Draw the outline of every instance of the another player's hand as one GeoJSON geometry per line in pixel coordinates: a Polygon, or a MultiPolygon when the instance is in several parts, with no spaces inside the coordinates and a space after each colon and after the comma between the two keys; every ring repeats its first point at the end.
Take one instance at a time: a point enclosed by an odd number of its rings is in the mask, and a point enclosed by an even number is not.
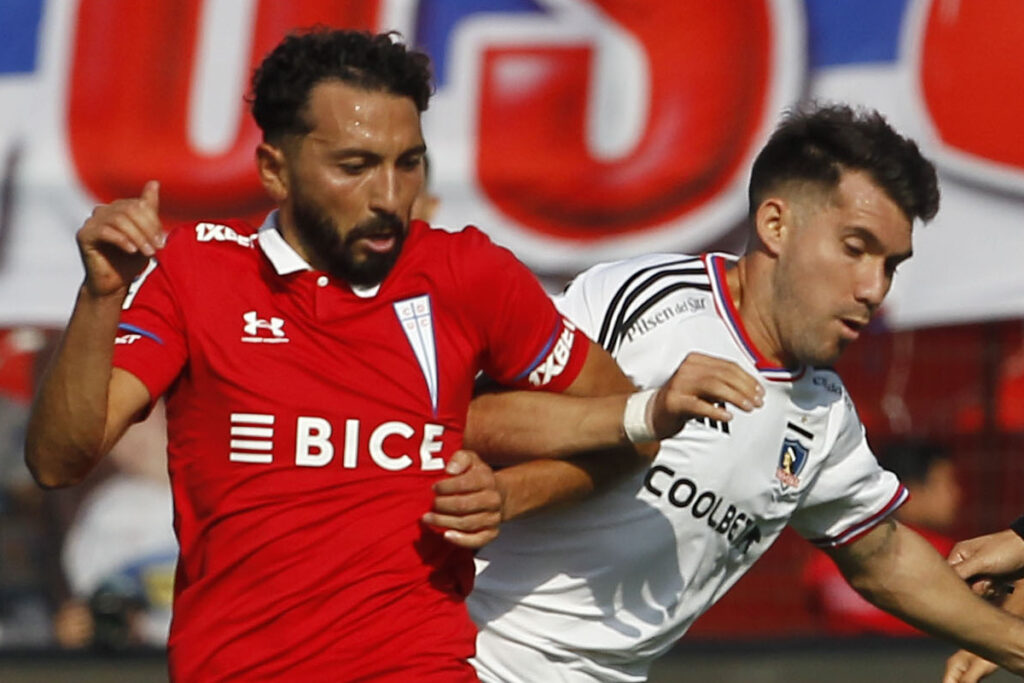
{"type": "Polygon", "coordinates": [[[93,296],[106,296],[125,289],[146,266],[149,260],[164,243],[164,234],[159,216],[159,184],[151,179],[144,187],[138,198],[116,200],[109,204],[97,206],[90,217],[77,232],[77,242],[86,273],[85,286],[93,296]]]}
{"type": "Polygon", "coordinates": [[[942,683],[975,683],[995,672],[999,667],[993,663],[965,650],[959,650],[947,660],[945,673],[942,683]]]}
{"type": "Polygon", "coordinates": [[[690,419],[704,417],[721,422],[732,420],[732,413],[720,404],[730,404],[747,412],[763,405],[764,389],[758,380],[734,362],[691,351],[686,357],[666,384],[662,386],[655,397],[651,415],[653,425],[659,438],[664,438],[676,434],[690,419]]]}
{"type": "Polygon", "coordinates": [[[445,529],[444,538],[455,545],[467,548],[480,548],[498,536],[502,513],[503,498],[492,470],[474,451],[459,450],[450,459],[444,471],[451,476],[434,484],[435,499],[432,510],[423,516],[423,523],[445,529]]]}
{"type": "Polygon", "coordinates": [[[950,565],[960,577],[970,582],[975,591],[980,593],[989,589],[992,579],[1011,580],[1021,577],[1024,567],[1024,540],[1011,529],[1002,531],[962,541],[954,546],[947,559],[950,565]]]}

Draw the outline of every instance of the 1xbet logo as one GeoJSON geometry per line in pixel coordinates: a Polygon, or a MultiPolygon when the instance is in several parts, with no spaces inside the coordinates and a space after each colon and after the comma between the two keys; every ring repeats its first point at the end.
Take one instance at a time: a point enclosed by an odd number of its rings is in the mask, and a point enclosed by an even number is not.
{"type": "Polygon", "coordinates": [[[534,386],[543,386],[562,373],[568,364],[571,353],[576,328],[567,320],[563,320],[564,328],[551,351],[541,364],[529,375],[529,382],[534,386]]]}

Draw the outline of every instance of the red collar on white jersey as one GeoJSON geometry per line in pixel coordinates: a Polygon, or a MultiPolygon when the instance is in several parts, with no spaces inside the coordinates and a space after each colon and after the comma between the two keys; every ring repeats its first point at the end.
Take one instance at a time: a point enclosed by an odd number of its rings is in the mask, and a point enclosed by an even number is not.
{"type": "Polygon", "coordinates": [[[806,368],[802,365],[792,370],[774,364],[763,355],[750,338],[736,309],[729,291],[726,275],[726,266],[738,259],[734,256],[722,253],[706,253],[702,257],[710,277],[716,310],[739,347],[762,375],[767,379],[777,381],[794,381],[803,376],[806,368]]]}

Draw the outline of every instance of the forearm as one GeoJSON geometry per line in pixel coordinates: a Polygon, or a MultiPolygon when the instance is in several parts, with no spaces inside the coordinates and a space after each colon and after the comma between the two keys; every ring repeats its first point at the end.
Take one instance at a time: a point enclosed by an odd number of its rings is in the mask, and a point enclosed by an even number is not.
{"type": "Polygon", "coordinates": [[[581,452],[614,447],[631,447],[622,428],[622,420],[627,394],[590,398],[583,398],[540,392],[515,391],[478,396],[470,405],[464,441],[465,447],[481,452],[491,463],[514,463],[537,458],[562,458],[581,452]]]}
{"type": "Polygon", "coordinates": [[[934,635],[946,638],[973,652],[1016,672],[1024,671],[1024,622],[980,599],[950,570],[941,556],[917,534],[891,520],[847,548],[833,552],[833,556],[852,586],[873,604],[934,635]]]}
{"type": "Polygon", "coordinates": [[[628,475],[648,461],[646,457],[628,449],[615,449],[582,454],[563,460],[536,460],[505,468],[494,473],[503,499],[501,520],[506,521],[542,510],[582,500],[628,475]]]}
{"type": "Polygon", "coordinates": [[[112,444],[106,433],[108,400],[114,342],[124,294],[101,297],[92,296],[83,286],[79,293],[73,314],[58,348],[43,376],[33,404],[26,436],[25,456],[27,465],[40,485],[50,487],[70,485],[81,480],[112,444]]]}

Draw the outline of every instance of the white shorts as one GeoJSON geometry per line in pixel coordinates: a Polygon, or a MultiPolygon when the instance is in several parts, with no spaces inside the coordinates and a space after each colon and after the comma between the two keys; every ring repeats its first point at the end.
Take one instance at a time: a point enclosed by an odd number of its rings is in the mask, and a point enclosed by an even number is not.
{"type": "Polygon", "coordinates": [[[646,672],[638,675],[626,673],[621,670],[602,667],[591,660],[578,657],[553,655],[505,638],[484,627],[478,633],[476,644],[476,655],[471,661],[482,683],[642,683],[647,680],[646,672]]]}

